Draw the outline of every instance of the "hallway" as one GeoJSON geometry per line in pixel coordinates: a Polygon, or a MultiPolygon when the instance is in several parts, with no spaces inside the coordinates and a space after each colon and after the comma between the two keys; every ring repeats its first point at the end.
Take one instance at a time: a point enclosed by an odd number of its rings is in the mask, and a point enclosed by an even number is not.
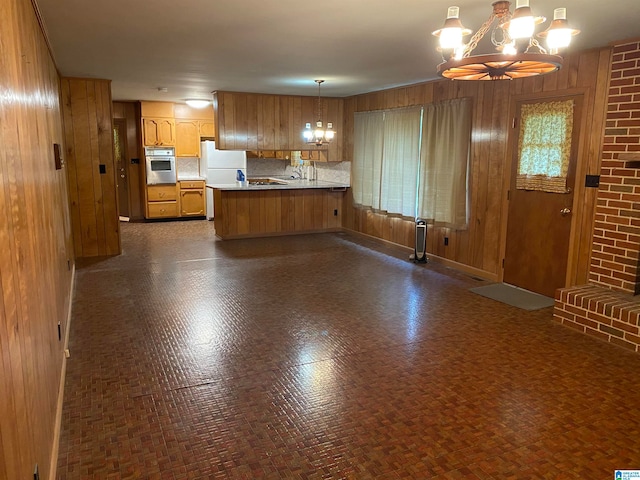
{"type": "Polygon", "coordinates": [[[58,471],[58,480],[103,479],[518,479],[609,479],[616,469],[640,469],[640,356],[554,324],[551,308],[528,312],[471,293],[468,289],[488,283],[433,263],[415,266],[404,253],[346,234],[324,234],[221,242],[215,239],[212,222],[122,223],[123,255],[78,268],[70,336],[58,471]]]}

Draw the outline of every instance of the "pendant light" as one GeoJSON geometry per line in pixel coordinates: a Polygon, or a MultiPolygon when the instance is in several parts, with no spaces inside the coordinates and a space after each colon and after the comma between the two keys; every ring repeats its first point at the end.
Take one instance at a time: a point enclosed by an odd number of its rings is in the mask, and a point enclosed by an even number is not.
{"type": "Polygon", "coordinates": [[[303,136],[307,144],[313,144],[319,147],[328,144],[333,140],[335,133],[332,128],[332,123],[327,123],[327,128],[323,129],[322,114],[321,93],[320,91],[321,85],[325,80],[315,80],[318,85],[317,122],[316,120],[315,129],[311,129],[311,123],[306,123],[305,128],[303,132],[303,136]]]}

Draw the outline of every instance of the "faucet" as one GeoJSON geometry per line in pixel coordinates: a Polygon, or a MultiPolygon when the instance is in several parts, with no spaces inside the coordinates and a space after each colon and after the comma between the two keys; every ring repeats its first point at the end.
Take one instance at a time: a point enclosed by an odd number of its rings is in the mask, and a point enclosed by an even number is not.
{"type": "Polygon", "coordinates": [[[295,179],[304,179],[302,161],[300,161],[300,162],[297,166],[293,168],[293,173],[292,177],[295,179]]]}

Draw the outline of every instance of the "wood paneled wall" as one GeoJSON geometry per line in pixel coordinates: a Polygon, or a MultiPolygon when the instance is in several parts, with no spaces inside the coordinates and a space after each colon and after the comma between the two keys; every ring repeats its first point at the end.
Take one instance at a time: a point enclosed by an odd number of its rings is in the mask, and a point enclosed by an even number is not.
{"type": "Polygon", "coordinates": [[[0,83],[3,92],[0,101],[0,235],[0,281],[2,288],[0,309],[0,480],[33,479],[34,467],[38,464],[41,480],[51,480],[50,465],[55,462],[57,411],[64,361],[63,354],[73,277],[73,251],[65,169],[55,170],[53,144],[63,145],[59,95],[59,78],[30,0],[3,1],[0,19],[0,83]],[[57,335],[60,321],[62,341],[57,335]]]}
{"type": "Polygon", "coordinates": [[[142,142],[140,128],[140,102],[113,102],[113,118],[122,119],[126,119],[127,141],[127,166],[129,197],[129,215],[131,220],[140,220],[144,219],[144,202],[143,204],[144,178],[143,171],[145,164],[144,153],[142,150],[142,142]],[[139,159],[140,164],[132,164],[131,160],[135,158],[139,159]]]}
{"type": "Polygon", "coordinates": [[[69,188],[69,200],[71,211],[75,252],[76,258],[115,255],[121,253],[118,210],[117,209],[116,170],[113,148],[112,109],[110,81],[106,80],[67,78],[63,78],[61,82],[62,108],[65,137],[69,188]]]}
{"type": "MultiPolygon", "coordinates": [[[[345,158],[352,161],[353,147],[353,112],[394,108],[436,102],[454,98],[469,97],[473,99],[473,127],[469,178],[470,220],[468,229],[456,231],[444,228],[428,227],[427,252],[493,279],[501,279],[506,231],[507,196],[511,161],[509,144],[512,119],[516,101],[533,98],[553,97],[568,94],[580,94],[584,96],[584,114],[579,126],[581,130],[572,232],[567,278],[567,285],[586,283],[590,257],[596,189],[585,189],[583,179],[585,174],[598,174],[599,170],[611,53],[609,47],[567,55],[562,69],[556,73],[535,78],[509,81],[438,81],[414,85],[361,95],[345,99],[345,158]],[[448,246],[444,245],[444,236],[449,238],[448,246]]],[[[413,223],[351,206],[351,198],[347,195],[343,227],[413,248],[413,223]]]]}

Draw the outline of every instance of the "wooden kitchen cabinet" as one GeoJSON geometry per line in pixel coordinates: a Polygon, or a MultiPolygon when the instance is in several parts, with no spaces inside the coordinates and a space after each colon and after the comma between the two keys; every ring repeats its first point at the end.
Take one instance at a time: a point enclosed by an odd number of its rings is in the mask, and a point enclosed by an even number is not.
{"type": "Polygon", "coordinates": [[[178,208],[176,186],[174,185],[147,185],[147,218],[169,218],[178,216],[178,208]]]}
{"type": "MultiPolygon", "coordinates": [[[[317,119],[317,97],[273,95],[219,91],[214,93],[214,115],[216,144],[218,149],[257,151],[278,151],[309,150],[309,145],[303,140],[302,133],[306,123],[314,123],[317,119]]],[[[326,155],[318,155],[318,161],[341,161],[342,151],[344,100],[339,98],[321,98],[323,122],[332,122],[334,129],[337,133],[332,143],[314,150],[326,151],[326,155]]]]}
{"type": "Polygon", "coordinates": [[[153,219],[156,218],[174,218],[178,216],[177,202],[154,202],[148,204],[148,214],[147,218],[153,219]]]}
{"type": "Polygon", "coordinates": [[[300,158],[303,160],[323,162],[328,162],[328,152],[325,150],[302,150],[300,158]]]}
{"type": "Polygon", "coordinates": [[[240,190],[229,190],[214,188],[214,222],[216,235],[223,239],[246,238],[337,231],[341,230],[342,214],[342,205],[346,192],[326,189],[240,190]]]}
{"type": "Polygon", "coordinates": [[[205,216],[205,181],[195,180],[193,181],[179,181],[180,195],[180,217],[201,216],[205,216]]]}
{"type": "Polygon", "coordinates": [[[200,157],[200,122],[197,120],[176,120],[176,156],[181,157],[200,157]]]}
{"type": "Polygon", "coordinates": [[[142,118],[143,128],[143,140],[145,146],[175,146],[175,120],[167,118],[142,118]]]}
{"type": "Polygon", "coordinates": [[[207,138],[215,138],[215,126],[213,120],[205,120],[207,121],[199,120],[199,136],[207,138]]]}

